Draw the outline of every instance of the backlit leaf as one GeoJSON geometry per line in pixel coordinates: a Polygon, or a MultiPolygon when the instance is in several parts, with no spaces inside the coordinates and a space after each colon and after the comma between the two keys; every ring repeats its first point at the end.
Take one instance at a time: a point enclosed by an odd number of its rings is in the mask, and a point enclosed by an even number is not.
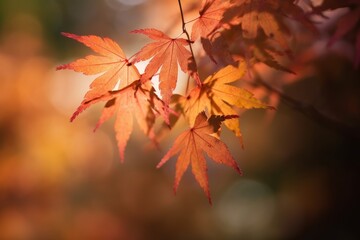
{"type": "Polygon", "coordinates": [[[176,86],[178,77],[178,64],[183,72],[188,73],[198,80],[197,71],[193,63],[192,55],[186,47],[189,44],[187,40],[182,38],[171,38],[159,30],[153,29],[142,29],[131,31],[134,33],[141,33],[156,41],[146,45],[135,55],[134,62],[143,61],[151,58],[151,59],[145,70],[145,72],[142,77],[142,81],[146,81],[154,76],[160,68],[159,79],[160,82],[159,87],[163,101],[167,104],[169,104],[172,93],[176,86]]]}
{"type": "Polygon", "coordinates": [[[136,119],[139,126],[146,135],[151,139],[155,140],[153,127],[156,115],[162,115],[165,121],[169,123],[168,115],[170,111],[165,106],[162,101],[153,94],[154,90],[149,83],[140,84],[140,75],[135,65],[134,65],[127,60],[119,45],[110,39],[93,36],[78,36],[73,34],[65,33],[62,35],[75,39],[101,55],[90,55],[82,59],[77,60],[69,64],[63,65],[56,69],[71,69],[89,75],[103,73],[93,81],[81,104],[71,117],[71,122],[83,111],[95,103],[102,101],[106,101],[104,109],[95,129],[97,128],[116,113],[115,130],[121,160],[124,161],[124,154],[126,146],[133,129],[133,115],[136,119]]]}
{"type": "MultiPolygon", "coordinates": [[[[265,109],[270,107],[261,102],[253,96],[253,94],[242,88],[236,87],[228,84],[238,80],[246,73],[246,66],[243,61],[239,68],[238,68],[231,65],[227,66],[205,79],[203,83],[202,87],[197,87],[192,90],[186,98],[183,98],[184,113],[188,117],[190,124],[194,123],[195,119],[199,113],[206,109],[213,115],[236,115],[237,113],[233,107],[236,107],[244,109],[259,108],[265,109]]],[[[241,140],[241,133],[238,119],[229,119],[223,123],[241,140]]]]}
{"type": "Polygon", "coordinates": [[[216,116],[218,117],[211,116],[208,121],[204,112],[200,112],[196,118],[193,127],[179,135],[170,149],[161,160],[157,166],[158,168],[167,162],[170,158],[179,153],[179,156],[177,160],[174,187],[174,192],[176,192],[182,177],[190,164],[191,166],[193,175],[205,193],[211,205],[211,199],[208,181],[207,168],[206,162],[203,153],[205,153],[213,160],[217,163],[228,165],[236,170],[240,174],[242,174],[237,164],[233,158],[226,145],[220,140],[212,135],[219,130],[221,122],[227,119],[235,118],[238,116],[216,116]]]}

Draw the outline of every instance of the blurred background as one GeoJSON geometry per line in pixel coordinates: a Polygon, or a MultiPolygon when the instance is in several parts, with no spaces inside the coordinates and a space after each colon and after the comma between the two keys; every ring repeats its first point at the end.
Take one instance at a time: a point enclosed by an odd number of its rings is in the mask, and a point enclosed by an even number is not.
{"type": "MultiPolygon", "coordinates": [[[[175,158],[161,169],[154,168],[177,134],[171,135],[162,144],[162,152],[149,148],[149,143],[140,131],[135,130],[127,147],[125,163],[120,163],[113,130],[113,120],[106,123],[96,133],[92,133],[102,106],[94,106],[71,124],[69,118],[80,102],[92,79],[70,71],[55,71],[56,66],[69,62],[91,52],[80,44],[61,36],[59,32],[68,32],[80,35],[89,34],[111,37],[120,44],[128,56],[137,52],[147,39],[128,33],[133,29],[155,27],[175,36],[181,33],[177,1],[147,0],[0,0],[0,240],[63,239],[238,239],[359,239],[359,162],[360,158],[359,138],[340,127],[329,126],[311,114],[306,114],[281,101],[277,101],[277,111],[250,110],[241,115],[241,125],[244,137],[245,149],[240,149],[238,140],[224,129],[224,139],[244,173],[241,178],[232,169],[209,162],[209,179],[214,206],[209,206],[206,198],[190,173],[185,174],[176,197],[172,192],[175,158]]],[[[360,94],[359,70],[354,69],[351,57],[352,51],[345,39],[329,50],[323,46],[334,26],[323,24],[324,32],[317,40],[299,33],[302,49],[307,49],[296,63],[302,66],[298,75],[293,77],[266,69],[261,72],[263,79],[282,83],[284,93],[302,102],[312,105],[359,131],[360,113],[360,94]]],[[[182,1],[186,9],[193,9],[197,1],[182,1]]],[[[264,95],[264,101],[271,101],[272,94],[264,95]]],[[[177,126],[176,130],[182,131],[185,126],[177,126]]],[[[259,97],[265,91],[255,91],[259,97]]],[[[190,19],[194,11],[185,16],[190,19]]]]}

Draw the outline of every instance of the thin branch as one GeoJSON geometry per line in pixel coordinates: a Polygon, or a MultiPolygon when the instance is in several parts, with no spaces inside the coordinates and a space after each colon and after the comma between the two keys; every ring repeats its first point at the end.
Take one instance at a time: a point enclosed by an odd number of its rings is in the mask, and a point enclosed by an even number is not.
{"type": "Polygon", "coordinates": [[[285,94],[281,91],[273,87],[262,79],[255,71],[256,81],[251,83],[254,85],[261,86],[265,88],[269,91],[274,93],[278,95],[282,101],[293,109],[301,113],[305,116],[330,129],[345,135],[352,137],[356,139],[360,139],[360,131],[356,128],[327,115],[323,113],[313,106],[313,105],[302,102],[291,97],[285,94]]]}
{"type": "MultiPolygon", "coordinates": [[[[193,1],[192,4],[188,4],[187,3],[186,8],[183,9],[183,12],[189,12],[196,9],[198,7],[198,3],[195,1],[193,1]]],[[[170,23],[168,23],[168,28],[166,28],[165,33],[166,33],[172,30],[173,28],[181,19],[175,18],[174,17],[170,23]]],[[[187,24],[196,20],[197,19],[192,19],[194,20],[191,20],[187,22],[184,23],[187,24]]]]}
{"type": "MultiPolygon", "coordinates": [[[[196,69],[197,69],[197,65],[196,62],[195,57],[192,46],[193,41],[192,41],[188,32],[186,28],[186,23],[184,19],[184,14],[181,2],[181,0],[178,0],[179,7],[181,15],[182,25],[182,29],[184,34],[185,33],[187,37],[188,43],[189,41],[189,46],[191,53],[193,61],[193,63],[196,69]]],[[[203,84],[199,81],[196,81],[199,86],[200,86],[203,84]]]]}

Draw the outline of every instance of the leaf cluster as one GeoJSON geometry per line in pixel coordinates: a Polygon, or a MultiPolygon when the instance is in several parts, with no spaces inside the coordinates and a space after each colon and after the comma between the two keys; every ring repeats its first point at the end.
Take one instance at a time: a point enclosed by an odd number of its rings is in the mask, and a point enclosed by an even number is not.
{"type": "MultiPolygon", "coordinates": [[[[310,14],[305,12],[296,0],[203,0],[197,18],[185,22],[180,0],[178,0],[183,26],[180,36],[172,37],[155,28],[133,30],[132,33],[145,35],[150,41],[131,57],[126,57],[121,47],[113,40],[92,35],[83,36],[67,33],[62,34],[83,44],[96,53],[58,67],[57,69],[69,69],[88,75],[98,75],[91,84],[81,104],[71,117],[71,122],[83,111],[95,103],[104,102],[104,108],[95,129],[115,114],[116,116],[114,127],[121,161],[124,161],[126,145],[134,128],[134,117],[139,128],[157,145],[159,140],[155,124],[158,119],[171,128],[170,115],[176,118],[184,117],[189,125],[189,129],[180,134],[158,165],[159,168],[174,155],[179,154],[176,166],[174,189],[176,191],[183,174],[190,165],[195,178],[211,202],[205,157],[204,153],[216,162],[230,166],[240,173],[240,169],[226,146],[220,139],[220,127],[222,123],[235,134],[242,146],[242,137],[237,110],[257,108],[266,109],[272,108],[258,99],[248,90],[238,87],[237,84],[252,67],[258,63],[263,63],[282,72],[294,73],[291,69],[280,62],[281,58],[293,59],[292,34],[289,22],[295,22],[315,33],[317,29],[309,17],[312,14],[321,14],[324,10],[334,7],[335,1],[325,1],[324,6],[314,7],[309,3],[310,14]],[[214,70],[209,76],[201,78],[198,70],[199,52],[204,52],[213,65],[214,70]],[[194,87],[181,96],[173,93],[180,81],[192,81],[194,87]],[[144,61],[148,61],[144,72],[140,73],[136,65],[144,61]],[[177,78],[180,70],[189,76],[187,80],[177,78]],[[155,86],[152,77],[159,75],[159,85],[155,86]],[[194,53],[193,45],[199,43],[202,47],[194,53]],[[187,31],[189,23],[192,23],[191,31],[187,31]],[[160,89],[160,94],[156,95],[156,86],[160,89]]],[[[353,28],[359,19],[359,1],[350,1],[355,7],[351,16],[345,16],[342,25],[350,22],[353,28]]],[[[339,27],[329,45],[345,34],[348,30],[339,27]]]]}

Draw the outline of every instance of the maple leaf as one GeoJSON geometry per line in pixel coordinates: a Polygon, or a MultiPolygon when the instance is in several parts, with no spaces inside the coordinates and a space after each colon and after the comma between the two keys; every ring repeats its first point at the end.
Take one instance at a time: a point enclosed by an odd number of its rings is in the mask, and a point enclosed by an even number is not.
{"type": "Polygon", "coordinates": [[[227,10],[230,5],[230,3],[226,1],[222,0],[204,0],[201,8],[199,11],[199,15],[200,15],[194,23],[192,29],[191,38],[194,42],[196,40],[200,37],[204,38],[208,38],[208,35],[218,26],[220,21],[222,20],[224,12],[227,10]]]}
{"type": "Polygon", "coordinates": [[[329,40],[327,44],[328,47],[332,46],[334,43],[347,35],[350,35],[351,32],[355,33],[355,50],[354,67],[357,68],[360,66],[360,22],[360,0],[347,0],[341,1],[331,0],[327,0],[317,7],[313,7],[312,13],[322,16],[324,18],[329,18],[324,15],[324,12],[341,8],[349,8],[349,12],[342,16],[337,22],[335,32],[329,40]]]}
{"type": "Polygon", "coordinates": [[[351,30],[356,27],[356,25],[360,19],[360,4],[356,9],[351,11],[347,14],[342,17],[338,22],[337,26],[336,31],[330,40],[328,44],[328,45],[332,45],[334,42],[338,40],[351,30]]]}
{"type": "Polygon", "coordinates": [[[114,91],[110,91],[98,97],[82,103],[74,113],[71,119],[72,121],[83,111],[95,103],[102,101],[106,102],[105,106],[94,131],[102,124],[116,113],[116,119],[114,129],[115,129],[117,142],[121,161],[123,162],[125,150],[127,143],[133,130],[133,118],[135,118],[142,131],[156,144],[156,139],[153,126],[154,126],[156,116],[161,115],[166,123],[169,124],[169,119],[166,111],[164,111],[165,106],[161,100],[154,93],[154,89],[149,87],[151,86],[146,83],[142,83],[138,80],[121,89],[114,91]]]}
{"type": "MultiPolygon", "coordinates": [[[[263,42],[252,41],[252,43],[248,43],[246,51],[245,49],[245,56],[250,57],[248,56],[252,56],[254,61],[263,63],[270,67],[275,69],[293,74],[295,74],[295,72],[279,63],[277,59],[275,57],[283,56],[283,54],[271,46],[267,41],[263,42]]],[[[251,59],[247,59],[249,63],[250,61],[251,63],[251,59]]],[[[247,42],[251,41],[247,40],[247,42]]]]}
{"type": "Polygon", "coordinates": [[[200,36],[202,46],[206,53],[210,58],[213,62],[217,63],[213,55],[214,49],[217,47],[212,45],[215,44],[211,40],[209,35],[218,27],[220,26],[220,21],[222,20],[224,12],[231,6],[230,2],[221,0],[204,0],[201,8],[199,11],[199,16],[194,23],[192,27],[191,37],[192,41],[196,41],[200,36]]]}
{"type": "Polygon", "coordinates": [[[360,29],[359,25],[360,21],[360,0],[359,2],[358,0],[357,5],[350,10],[350,12],[341,17],[337,24],[336,30],[334,34],[330,39],[327,45],[329,47],[332,45],[347,34],[352,31],[356,32],[355,49],[355,54],[354,65],[355,67],[359,67],[360,63],[360,29]]]}
{"type": "Polygon", "coordinates": [[[258,37],[258,30],[262,29],[265,35],[271,40],[277,43],[284,51],[287,55],[291,57],[292,53],[288,43],[289,30],[283,22],[281,10],[282,1],[274,0],[242,0],[238,1],[233,1],[235,6],[226,13],[225,14],[225,22],[229,22],[234,25],[241,25],[243,37],[249,39],[254,39],[258,37]]]}
{"type": "Polygon", "coordinates": [[[102,101],[106,101],[104,109],[95,129],[117,112],[117,115],[114,128],[115,128],[116,135],[121,161],[123,161],[125,149],[131,133],[133,130],[133,115],[137,119],[138,125],[147,136],[155,141],[155,136],[153,128],[156,115],[162,115],[165,122],[169,123],[168,115],[170,112],[160,99],[151,93],[154,91],[148,83],[141,84],[139,80],[140,76],[137,67],[128,61],[119,45],[109,38],[101,38],[97,36],[79,36],[67,33],[63,33],[64,36],[74,39],[86,45],[96,52],[100,54],[100,56],[89,55],[82,59],[77,60],[69,64],[63,65],[56,69],[71,69],[89,75],[104,73],[91,82],[90,89],[85,95],[83,101],[71,117],[72,122],[78,115],[93,104],[102,101]]]}
{"type": "MultiPolygon", "coordinates": [[[[183,110],[190,123],[193,124],[197,115],[205,109],[206,109],[213,115],[236,115],[237,113],[233,108],[234,106],[245,109],[258,108],[272,108],[264,104],[254,97],[252,93],[244,89],[233,86],[228,84],[240,79],[246,73],[246,64],[242,61],[238,68],[231,65],[228,65],[212,75],[206,78],[201,87],[197,87],[192,90],[187,97],[184,97],[182,101],[183,106],[183,110]]],[[[242,142],[242,137],[238,120],[233,118],[225,121],[224,123],[242,142]]]]}
{"type": "Polygon", "coordinates": [[[208,181],[207,168],[206,162],[203,153],[204,152],[217,163],[225,164],[235,169],[240,174],[242,174],[237,164],[233,158],[226,145],[219,139],[211,135],[215,133],[219,130],[222,121],[226,119],[234,118],[238,116],[211,116],[208,120],[204,112],[200,112],[197,116],[193,127],[179,135],[170,149],[161,160],[157,166],[158,169],[169,160],[173,156],[180,152],[176,165],[176,169],[174,187],[174,192],[176,193],[178,187],[181,179],[188,167],[191,163],[192,172],[196,180],[204,191],[211,205],[211,199],[208,181]]]}
{"type": "Polygon", "coordinates": [[[159,87],[163,101],[167,104],[169,104],[172,93],[176,86],[178,73],[178,64],[182,71],[191,75],[197,80],[198,79],[196,67],[192,58],[191,52],[185,47],[189,45],[188,40],[181,38],[171,38],[159,30],[153,29],[141,29],[132,31],[132,33],[138,33],[143,34],[156,41],[151,43],[150,43],[143,47],[135,56],[133,62],[143,61],[152,58],[147,66],[141,80],[146,81],[156,74],[160,68],[159,79],[160,82],[159,87]]]}
{"type": "Polygon", "coordinates": [[[73,39],[82,43],[100,55],[89,55],[82,59],[77,60],[71,63],[57,67],[57,70],[68,69],[83,73],[87,75],[93,75],[103,73],[91,83],[89,91],[84,95],[84,101],[87,101],[114,89],[117,85],[118,89],[119,89],[138,79],[140,75],[136,67],[132,66],[129,62],[120,46],[112,40],[108,38],[102,38],[94,35],[84,36],[80,36],[68,33],[61,33],[65,36],[73,39]]]}
{"type": "Polygon", "coordinates": [[[358,0],[345,0],[341,1],[335,0],[324,0],[320,5],[312,7],[312,13],[317,14],[325,18],[327,18],[323,13],[326,11],[330,10],[334,10],[339,8],[354,7],[360,4],[360,1],[358,0]]]}
{"type": "MultiPolygon", "coordinates": [[[[309,18],[309,14],[308,14],[299,6],[293,1],[281,1],[280,3],[281,13],[285,15],[289,18],[295,20],[299,22],[305,27],[311,31],[315,34],[319,34],[319,32],[317,28],[314,24],[309,18]]],[[[307,4],[307,7],[312,8],[312,6],[310,2],[308,6],[307,4]]]]}
{"type": "Polygon", "coordinates": [[[266,37],[260,37],[256,39],[247,39],[240,35],[237,27],[233,27],[229,29],[225,29],[219,37],[214,40],[213,45],[220,43],[223,47],[214,52],[223,62],[228,64],[235,65],[240,60],[245,60],[247,64],[248,68],[250,68],[256,63],[260,62],[265,64],[272,68],[290,73],[295,74],[292,70],[282,65],[279,61],[284,54],[282,51],[280,51],[275,47],[271,43],[266,37]],[[228,45],[227,49],[232,49],[232,53],[226,50],[226,41],[228,45]],[[235,35],[231,33],[236,32],[235,35]]]}

